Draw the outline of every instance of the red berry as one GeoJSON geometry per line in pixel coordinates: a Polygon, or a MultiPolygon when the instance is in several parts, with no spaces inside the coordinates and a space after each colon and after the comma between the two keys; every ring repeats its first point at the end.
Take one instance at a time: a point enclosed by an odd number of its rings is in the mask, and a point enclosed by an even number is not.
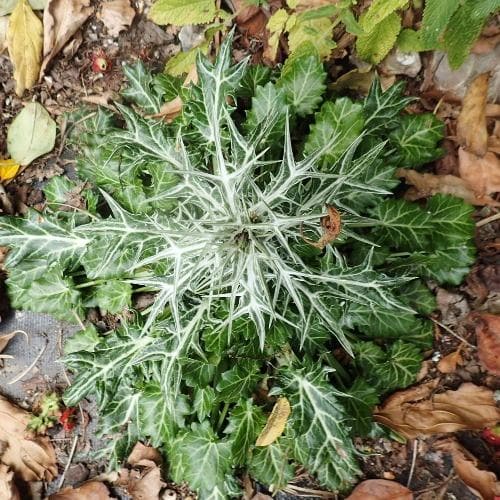
{"type": "Polygon", "coordinates": [[[500,426],[498,423],[496,426],[489,428],[485,428],[482,433],[483,440],[484,439],[490,444],[494,446],[500,446],[500,426]]]}
{"type": "Polygon", "coordinates": [[[103,73],[108,72],[111,67],[111,63],[109,59],[106,55],[102,49],[92,54],[92,69],[94,72],[103,73]]]}
{"type": "Polygon", "coordinates": [[[59,421],[62,425],[64,430],[69,432],[70,431],[74,429],[75,425],[75,416],[76,408],[66,408],[62,413],[60,417],[59,416],[59,421]]]}

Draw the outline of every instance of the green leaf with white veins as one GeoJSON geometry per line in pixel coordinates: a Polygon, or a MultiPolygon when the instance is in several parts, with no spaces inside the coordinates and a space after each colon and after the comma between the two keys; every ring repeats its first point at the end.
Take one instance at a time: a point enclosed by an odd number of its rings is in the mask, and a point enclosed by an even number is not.
{"type": "Polygon", "coordinates": [[[193,409],[197,416],[200,423],[208,416],[209,416],[215,404],[217,399],[215,391],[212,387],[209,386],[205,387],[197,387],[195,390],[193,404],[193,409]]]}
{"type": "Polygon", "coordinates": [[[221,375],[221,379],[217,386],[220,400],[227,402],[235,402],[240,398],[249,395],[254,388],[260,377],[257,363],[251,360],[243,360],[237,364],[232,368],[221,375]]]}
{"type": "Polygon", "coordinates": [[[245,129],[248,135],[262,136],[265,139],[261,141],[262,147],[275,144],[278,138],[284,134],[287,111],[285,96],[282,90],[278,88],[273,83],[269,82],[263,87],[258,86],[255,91],[255,95],[252,99],[252,106],[247,114],[247,118],[245,124],[245,129]]]}
{"type": "Polygon", "coordinates": [[[0,217],[0,246],[12,246],[7,258],[7,263],[12,266],[24,259],[45,259],[47,263],[56,261],[65,262],[71,259],[78,259],[86,249],[88,241],[85,237],[77,235],[54,217],[40,214],[34,211],[29,211],[28,218],[12,217],[0,217]]]}
{"type": "Polygon", "coordinates": [[[352,102],[349,98],[340,98],[332,102],[325,102],[315,117],[315,123],[311,125],[311,130],[304,148],[304,154],[310,154],[325,147],[326,145],[330,145],[323,157],[323,162],[325,167],[336,162],[359,136],[363,130],[364,122],[363,109],[361,104],[352,102]]]}
{"type": "Polygon", "coordinates": [[[356,453],[354,446],[348,435],[347,415],[338,396],[338,392],[327,382],[325,375],[320,368],[312,370],[307,368],[296,369],[292,368],[283,372],[280,378],[283,392],[288,398],[293,409],[289,424],[295,432],[294,449],[295,459],[306,466],[310,472],[314,474],[322,484],[333,490],[346,489],[352,484],[360,473],[355,457],[356,453]]]}
{"type": "Polygon", "coordinates": [[[138,61],[132,65],[127,65],[123,67],[123,72],[127,79],[127,85],[121,93],[125,100],[133,103],[141,107],[146,114],[151,114],[158,113],[160,109],[162,101],[161,96],[157,91],[158,87],[155,85],[155,81],[150,72],[147,71],[142,61],[138,61]]]}
{"type": "Polygon", "coordinates": [[[51,314],[61,319],[74,323],[75,319],[73,311],[80,317],[82,313],[82,306],[81,297],[79,291],[74,288],[74,284],[71,278],[63,277],[63,270],[59,267],[52,267],[43,274],[43,276],[33,281],[26,287],[21,287],[15,280],[15,278],[11,278],[6,281],[8,288],[12,307],[37,312],[43,312],[51,314]]]}
{"type": "Polygon", "coordinates": [[[418,347],[405,342],[401,340],[397,340],[390,348],[387,353],[388,356],[387,361],[376,366],[370,377],[372,382],[378,386],[383,391],[388,392],[397,388],[404,388],[414,382],[417,375],[420,370],[423,358],[418,347]]]}
{"type": "Polygon", "coordinates": [[[125,308],[130,306],[131,302],[132,286],[128,283],[116,280],[109,280],[97,286],[89,302],[89,305],[98,306],[103,311],[113,314],[121,313],[125,308]]]}
{"type": "Polygon", "coordinates": [[[170,466],[169,471],[173,481],[180,483],[186,480],[191,488],[197,492],[200,499],[210,498],[214,491],[225,492],[225,475],[231,470],[231,444],[227,439],[221,440],[216,436],[209,423],[206,421],[200,424],[192,424],[190,429],[180,431],[174,439],[169,442],[168,453],[170,466]]]}
{"type": "Polygon", "coordinates": [[[151,8],[149,16],[155,23],[162,25],[170,24],[180,26],[192,24],[203,24],[211,22],[214,18],[217,12],[214,0],[191,0],[187,3],[182,0],[156,0],[151,8]]]}
{"type": "Polygon", "coordinates": [[[290,447],[285,445],[283,439],[279,439],[275,442],[268,446],[254,448],[248,467],[251,477],[268,487],[271,492],[277,492],[284,488],[294,477],[295,473],[294,466],[290,463],[291,453],[290,447]]]}
{"type": "Polygon", "coordinates": [[[313,112],[320,104],[325,87],[326,74],[318,54],[314,46],[309,41],[301,45],[286,61],[283,67],[281,75],[276,85],[283,90],[286,100],[292,107],[299,116],[304,116],[313,112]]]}
{"type": "Polygon", "coordinates": [[[385,130],[394,128],[398,126],[399,119],[399,115],[404,108],[415,99],[412,97],[405,97],[403,94],[404,86],[404,82],[397,82],[383,92],[380,79],[376,78],[370,88],[370,90],[364,101],[365,127],[370,134],[381,129],[385,130]]]}
{"type": "Polygon", "coordinates": [[[74,352],[83,351],[93,352],[100,341],[100,338],[94,325],[87,325],[84,329],[77,332],[67,338],[64,344],[64,354],[66,355],[74,352]]]}
{"type": "Polygon", "coordinates": [[[235,465],[243,465],[247,462],[250,450],[254,445],[257,438],[260,432],[266,423],[266,419],[261,408],[255,405],[252,399],[240,400],[230,413],[228,425],[223,432],[228,435],[231,442],[233,460],[235,465]]]}
{"type": "Polygon", "coordinates": [[[443,122],[430,113],[425,114],[413,115],[408,115],[401,117],[399,127],[392,131],[389,136],[391,143],[395,145],[397,149],[397,154],[391,159],[401,167],[418,166],[435,160],[443,155],[443,149],[438,146],[438,142],[443,138],[444,126],[443,122]]]}

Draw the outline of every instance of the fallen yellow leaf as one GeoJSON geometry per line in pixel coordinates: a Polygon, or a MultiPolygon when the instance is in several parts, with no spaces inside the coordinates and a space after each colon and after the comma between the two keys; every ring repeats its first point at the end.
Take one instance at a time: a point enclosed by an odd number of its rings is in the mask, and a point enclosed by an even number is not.
{"type": "Polygon", "coordinates": [[[289,416],[291,412],[290,404],[286,398],[282,397],[277,400],[264,428],[258,437],[256,442],[256,446],[268,446],[278,439],[283,433],[289,416]]]}
{"type": "Polygon", "coordinates": [[[14,67],[14,78],[16,81],[16,95],[21,96],[26,89],[30,89],[37,81],[42,59],[43,29],[42,23],[35,14],[26,0],[20,0],[12,13],[10,17],[9,26],[7,36],[7,45],[11,61],[14,67]]]}
{"type": "Polygon", "coordinates": [[[12,159],[7,159],[5,160],[0,160],[0,181],[6,181],[11,179],[15,177],[19,171],[20,165],[12,159]]]}

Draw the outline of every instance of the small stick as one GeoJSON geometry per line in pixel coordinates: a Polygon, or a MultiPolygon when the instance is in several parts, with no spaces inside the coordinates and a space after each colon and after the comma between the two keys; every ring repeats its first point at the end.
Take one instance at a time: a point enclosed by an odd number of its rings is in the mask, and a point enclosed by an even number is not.
{"type": "Polygon", "coordinates": [[[46,338],[46,343],[34,360],[24,371],[6,384],[10,385],[13,384],[17,382],[23,378],[26,374],[30,372],[39,360],[44,353],[48,346],[48,341],[46,338]]]}
{"type": "Polygon", "coordinates": [[[492,215],[481,220],[476,223],[476,227],[481,227],[492,222],[497,220],[500,219],[500,212],[497,213],[492,215]]]}
{"type": "Polygon", "coordinates": [[[474,349],[477,349],[477,347],[469,342],[468,341],[445,325],[433,318],[430,318],[433,322],[442,328],[453,336],[457,338],[466,344],[470,347],[474,349]]]}
{"type": "Polygon", "coordinates": [[[411,466],[407,483],[407,488],[410,489],[411,482],[413,477],[416,463],[416,460],[418,452],[419,442],[418,437],[414,442],[411,466]]]}
{"type": "Polygon", "coordinates": [[[74,439],[70,453],[66,465],[58,483],[58,485],[57,489],[60,490],[63,485],[65,478],[67,472],[69,468],[76,450],[77,445],[79,436],[77,434],[74,439]]]}

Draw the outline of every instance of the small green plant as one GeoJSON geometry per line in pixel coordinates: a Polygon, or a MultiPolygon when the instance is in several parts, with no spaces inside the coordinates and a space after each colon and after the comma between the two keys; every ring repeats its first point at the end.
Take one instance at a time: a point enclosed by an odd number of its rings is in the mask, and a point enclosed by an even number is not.
{"type": "MultiPolygon", "coordinates": [[[[286,35],[289,50],[292,55],[301,44],[310,41],[323,59],[328,59],[336,45],[332,30],[341,23],[347,32],[356,36],[356,53],[362,59],[373,64],[380,63],[395,45],[405,52],[418,51],[441,50],[447,52],[451,67],[456,69],[463,64],[489,16],[497,12],[500,7],[500,0],[425,0],[420,30],[402,29],[402,15],[411,3],[407,0],[373,0],[367,9],[356,19],[353,9],[357,0],[343,0],[320,5],[303,0],[287,0],[284,6],[273,13],[268,20],[267,27],[269,34],[265,56],[268,60],[275,61],[281,36],[286,35]]],[[[181,0],[157,0],[151,11],[151,17],[156,23],[181,25],[207,23],[206,39],[190,51],[178,53],[166,66],[167,73],[177,76],[188,71],[189,67],[193,65],[198,52],[206,53],[214,33],[225,28],[220,22],[214,23],[216,18],[231,21],[231,16],[225,11],[217,10],[215,0],[199,0],[191,2],[188,10],[181,0]]]]}
{"type": "Polygon", "coordinates": [[[359,473],[352,437],[383,432],[370,418],[380,395],[413,382],[422,361],[421,350],[432,345],[433,325],[426,317],[435,308],[435,300],[421,279],[459,284],[474,258],[472,208],[459,199],[439,194],[422,206],[394,198],[396,168],[407,164],[416,168],[440,156],[443,124],[431,114],[408,115],[403,110],[411,101],[398,83],[383,92],[377,80],[365,100],[327,99],[322,59],[307,43],[289,58],[274,82],[269,71],[242,63],[231,65],[231,37],[227,37],[214,63],[201,56],[196,63],[200,83],[183,89],[175,79],[148,73],[140,62],[125,69],[129,82],[122,94],[128,105],[116,104],[119,113],[83,110],[77,118],[72,140],[78,152],[78,175],[94,188],[79,191],[73,181],[56,177],[46,187],[47,208],[42,214],[31,210],[25,218],[0,218],[0,244],[11,247],[6,261],[9,293],[14,307],[47,312],[69,320],[92,307],[121,315],[121,326],[101,336],[92,325],[73,336],[66,346],[65,362],[75,376],[63,399],[69,407],[90,395],[98,400],[100,430],[107,444],[100,452],[116,467],[138,440],[147,440],[164,451],[172,480],[188,482],[201,498],[226,498],[241,495],[237,477],[242,469],[276,492],[294,478],[294,468],[301,463],[326,489],[349,490],[359,473]],[[278,396],[288,400],[292,409],[283,433],[267,447],[254,445],[278,396]],[[171,96],[172,86],[180,89],[183,113],[168,125],[151,118],[171,96]],[[134,310],[135,296],[147,292],[155,296],[149,307],[134,310]],[[80,193],[77,210],[70,208],[76,192],[80,193]]]}
{"type": "Polygon", "coordinates": [[[60,405],[61,401],[60,397],[54,393],[43,395],[41,402],[40,400],[39,409],[36,414],[31,417],[27,427],[28,429],[40,434],[46,433],[47,429],[53,427],[58,422],[61,411],[60,405]]]}

